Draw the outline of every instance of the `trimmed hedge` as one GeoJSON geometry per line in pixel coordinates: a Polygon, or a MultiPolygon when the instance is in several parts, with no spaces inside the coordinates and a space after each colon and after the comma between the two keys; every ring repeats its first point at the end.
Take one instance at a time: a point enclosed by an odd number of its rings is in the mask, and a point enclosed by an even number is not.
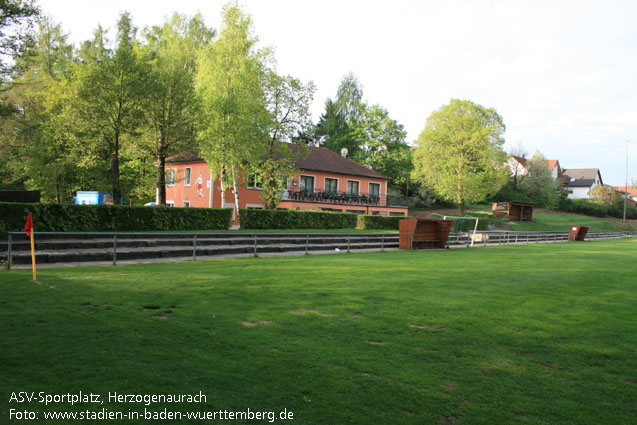
{"type": "Polygon", "coordinates": [[[244,229],[340,229],[355,228],[357,223],[357,215],[350,213],[327,212],[321,211],[274,210],[247,209],[240,209],[241,221],[241,227],[244,229]]]}
{"type": "Polygon", "coordinates": [[[369,215],[359,215],[357,222],[357,228],[360,229],[383,230],[384,229],[395,230],[399,230],[399,224],[400,220],[404,219],[409,217],[401,216],[391,216],[369,215]]]}
{"type": "MultiPolygon", "coordinates": [[[[562,202],[560,206],[560,210],[573,213],[597,217],[606,217],[623,218],[623,197],[619,201],[612,205],[603,205],[587,199],[567,199],[562,202]]],[[[637,207],[628,206],[626,212],[626,219],[637,219],[637,207]]]]}
{"type": "Polygon", "coordinates": [[[226,230],[230,225],[232,214],[232,209],[184,208],[95,205],[44,204],[10,203],[0,203],[0,231],[20,231],[24,229],[28,212],[33,212],[34,231],[82,232],[156,231],[215,230],[226,230]]]}

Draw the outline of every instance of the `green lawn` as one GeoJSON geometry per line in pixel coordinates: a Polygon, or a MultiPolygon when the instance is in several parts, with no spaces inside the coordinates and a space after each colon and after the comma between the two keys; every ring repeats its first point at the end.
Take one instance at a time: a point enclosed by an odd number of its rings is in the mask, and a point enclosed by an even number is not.
{"type": "MultiPolygon", "coordinates": [[[[637,409],[637,239],[411,252],[403,251],[293,257],[256,258],[110,267],[88,267],[40,270],[37,284],[31,281],[30,270],[0,271],[0,424],[24,423],[9,420],[9,409],[35,411],[40,419],[28,423],[75,424],[87,421],[44,422],[44,412],[57,411],[189,411],[293,411],[293,419],[276,423],[304,424],[635,424],[637,409]],[[118,404],[108,401],[107,394],[198,394],[201,390],[208,397],[204,404],[118,404]],[[48,404],[10,401],[13,393],[22,391],[51,394],[88,393],[101,394],[105,404],[48,404]]],[[[93,423],[222,423],[183,419],[174,421],[113,420],[93,423]]],[[[269,423],[267,419],[231,423],[269,423]]]]}
{"type": "Polygon", "coordinates": [[[582,215],[559,213],[533,213],[533,222],[522,222],[512,223],[512,229],[516,231],[559,231],[568,232],[570,226],[585,226],[590,227],[589,232],[637,231],[635,227],[620,220],[612,218],[600,218],[582,215]]]}

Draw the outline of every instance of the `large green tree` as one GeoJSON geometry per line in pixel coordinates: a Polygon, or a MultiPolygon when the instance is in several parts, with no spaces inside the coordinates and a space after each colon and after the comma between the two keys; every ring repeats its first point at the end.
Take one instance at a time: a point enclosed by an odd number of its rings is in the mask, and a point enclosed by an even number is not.
{"type": "Polygon", "coordinates": [[[197,105],[194,87],[194,79],[198,52],[214,38],[215,31],[206,27],[201,16],[196,15],[190,19],[175,13],[163,26],[150,28],[145,31],[147,53],[152,59],[152,75],[149,93],[150,100],[147,110],[149,118],[149,138],[152,142],[153,153],[157,163],[156,184],[159,204],[165,205],[166,201],[165,160],[167,156],[195,147],[195,131],[197,120],[197,105]]]}
{"type": "Polygon", "coordinates": [[[261,159],[261,143],[265,136],[270,117],[267,111],[263,86],[266,70],[264,65],[268,52],[256,48],[257,39],[252,33],[252,21],[249,15],[244,14],[236,3],[230,3],[224,6],[222,14],[222,24],[219,39],[201,52],[196,77],[196,88],[201,104],[201,129],[199,133],[202,156],[212,168],[213,179],[218,176],[222,185],[221,196],[222,205],[226,205],[225,191],[229,186],[229,179],[234,191],[236,215],[239,220],[239,169],[252,169],[261,159]]]}
{"type": "Polygon", "coordinates": [[[354,160],[379,172],[391,178],[390,187],[401,191],[405,189],[407,178],[412,168],[410,148],[406,142],[406,132],[403,125],[390,118],[387,110],[379,105],[373,105],[365,108],[356,123],[352,125],[352,135],[359,145],[359,151],[354,160]]]}
{"type": "Polygon", "coordinates": [[[427,186],[440,198],[457,203],[460,215],[464,214],[465,204],[482,201],[495,194],[507,180],[509,172],[505,163],[507,154],[503,151],[505,126],[501,117],[495,109],[487,108],[467,100],[452,99],[449,104],[442,107],[430,115],[425,126],[415,143],[413,179],[427,186]]]}
{"type": "Polygon", "coordinates": [[[116,46],[114,50],[107,49],[103,38],[98,32],[92,46],[84,45],[83,52],[88,59],[78,74],[78,100],[77,105],[82,127],[80,131],[86,142],[83,147],[87,156],[106,159],[110,165],[110,172],[113,196],[113,201],[118,204],[122,198],[122,188],[120,180],[120,161],[123,144],[128,137],[133,138],[139,136],[146,115],[151,87],[151,70],[148,60],[140,54],[135,38],[136,30],[128,13],[123,12],[118,20],[116,46]]]}

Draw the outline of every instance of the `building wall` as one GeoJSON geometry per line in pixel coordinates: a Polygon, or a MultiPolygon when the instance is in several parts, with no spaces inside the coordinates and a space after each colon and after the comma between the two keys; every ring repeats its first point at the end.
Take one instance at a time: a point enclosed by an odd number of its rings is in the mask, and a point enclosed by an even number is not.
{"type": "Polygon", "coordinates": [[[590,199],[593,197],[588,192],[592,189],[588,187],[569,187],[568,190],[568,198],[571,199],[590,199]]]}
{"type": "MultiPolygon", "coordinates": [[[[221,206],[221,185],[218,179],[213,182],[211,191],[210,184],[210,171],[205,162],[190,162],[192,163],[167,164],[165,169],[175,169],[175,184],[166,186],[166,201],[176,207],[194,207],[207,208],[211,206],[210,199],[212,195],[212,208],[234,208],[234,194],[231,188],[226,190],[226,206],[221,206]],[[186,178],[186,168],[190,168],[190,183],[186,178]]],[[[289,179],[289,189],[297,192],[300,188],[301,176],[314,176],[314,192],[325,191],[325,178],[334,178],[338,179],[337,188],[338,192],[346,192],[348,180],[359,181],[359,194],[369,194],[369,183],[380,183],[380,200],[379,205],[358,205],[318,202],[284,200],[279,204],[278,208],[302,210],[341,210],[342,212],[355,211],[362,214],[394,215],[401,214],[407,216],[407,207],[388,207],[384,204],[387,191],[387,180],[364,177],[340,175],[314,171],[302,171],[299,175],[289,179]]],[[[243,176],[240,176],[239,194],[240,208],[263,208],[263,203],[260,198],[261,189],[255,188],[248,188],[243,182],[243,176]]]]}

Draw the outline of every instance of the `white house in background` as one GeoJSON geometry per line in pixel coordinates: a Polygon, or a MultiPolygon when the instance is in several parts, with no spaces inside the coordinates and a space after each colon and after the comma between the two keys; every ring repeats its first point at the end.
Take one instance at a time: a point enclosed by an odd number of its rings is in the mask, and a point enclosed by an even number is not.
{"type": "Polygon", "coordinates": [[[587,169],[564,169],[563,172],[566,182],[567,180],[568,199],[589,199],[593,198],[590,192],[596,185],[603,184],[602,178],[598,168],[589,168],[587,169]]]}
{"type": "Polygon", "coordinates": [[[548,160],[548,167],[550,172],[553,179],[557,179],[561,177],[563,177],[563,170],[560,165],[558,160],[548,160]]]}
{"type": "Polygon", "coordinates": [[[519,176],[523,176],[528,175],[529,171],[526,167],[526,160],[524,155],[520,156],[510,155],[507,161],[507,165],[509,166],[510,170],[511,177],[515,178],[519,176]]]}

